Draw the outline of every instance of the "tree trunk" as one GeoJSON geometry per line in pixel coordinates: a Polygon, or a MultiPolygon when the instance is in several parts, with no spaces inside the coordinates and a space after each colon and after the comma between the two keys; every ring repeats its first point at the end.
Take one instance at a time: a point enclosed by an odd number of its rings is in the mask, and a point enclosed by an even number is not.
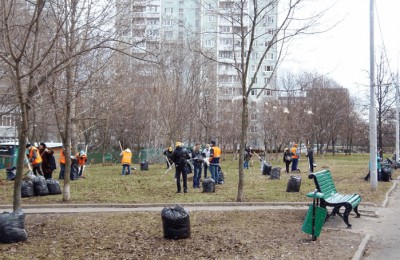
{"type": "Polygon", "coordinates": [[[247,139],[248,118],[248,102],[247,98],[243,98],[243,107],[242,116],[241,137],[240,145],[239,158],[239,177],[238,190],[236,202],[242,202],[244,199],[244,172],[243,168],[244,156],[244,151],[247,139]]]}

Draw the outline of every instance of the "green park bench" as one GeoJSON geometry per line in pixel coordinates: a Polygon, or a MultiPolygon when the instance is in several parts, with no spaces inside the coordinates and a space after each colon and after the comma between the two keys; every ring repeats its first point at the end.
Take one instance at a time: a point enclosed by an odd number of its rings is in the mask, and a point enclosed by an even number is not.
{"type": "MultiPolygon", "coordinates": [[[[345,195],[338,193],[336,189],[333,181],[332,176],[329,170],[323,170],[318,172],[309,174],[309,179],[314,179],[315,186],[319,193],[320,205],[323,208],[329,207],[333,207],[332,212],[326,217],[326,221],[331,216],[339,215],[344,221],[348,228],[351,228],[351,225],[348,220],[349,215],[352,210],[356,213],[357,217],[361,217],[358,211],[358,206],[361,201],[361,196],[357,194],[345,195]],[[340,207],[344,207],[345,209],[343,214],[340,213],[340,207]]],[[[314,197],[314,192],[310,192],[306,197],[314,197]]]]}

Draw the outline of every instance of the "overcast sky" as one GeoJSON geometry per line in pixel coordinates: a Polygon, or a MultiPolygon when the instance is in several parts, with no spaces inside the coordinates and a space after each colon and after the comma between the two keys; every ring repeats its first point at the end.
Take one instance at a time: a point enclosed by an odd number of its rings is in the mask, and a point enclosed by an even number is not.
{"type": "MultiPolygon", "coordinates": [[[[322,34],[307,36],[297,40],[291,45],[289,54],[281,68],[287,69],[294,72],[304,71],[303,70],[325,74],[329,77],[335,80],[344,87],[349,89],[352,95],[364,96],[369,95],[369,65],[370,57],[369,8],[370,0],[315,0],[313,5],[309,7],[312,10],[334,4],[328,14],[324,18],[324,23],[329,24],[333,24],[338,21],[342,20],[334,29],[322,34]]],[[[400,0],[375,0],[375,55],[377,60],[384,45],[386,50],[390,64],[390,68],[395,74],[399,68],[400,50],[400,0]]]]}

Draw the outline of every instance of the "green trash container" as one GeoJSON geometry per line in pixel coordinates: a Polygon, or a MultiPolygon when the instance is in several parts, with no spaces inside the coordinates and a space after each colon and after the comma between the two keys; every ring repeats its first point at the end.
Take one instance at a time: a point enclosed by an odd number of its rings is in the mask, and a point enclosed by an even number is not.
{"type": "Polygon", "coordinates": [[[302,227],[302,231],[312,236],[312,240],[315,241],[320,235],[321,231],[327,215],[327,211],[326,208],[319,207],[319,199],[323,197],[323,193],[320,193],[316,191],[312,192],[308,194],[307,193],[307,197],[312,197],[313,199],[313,204],[310,204],[305,218],[302,227]]]}

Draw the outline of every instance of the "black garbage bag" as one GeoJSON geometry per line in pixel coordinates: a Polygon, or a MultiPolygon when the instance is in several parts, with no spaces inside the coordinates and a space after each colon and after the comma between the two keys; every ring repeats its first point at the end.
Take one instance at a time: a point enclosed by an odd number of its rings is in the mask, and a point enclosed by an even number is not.
{"type": "Polygon", "coordinates": [[[44,196],[49,194],[48,187],[47,189],[47,184],[45,178],[42,176],[36,176],[38,177],[34,178],[33,183],[34,188],[34,192],[36,196],[44,196]]]}
{"type": "Polygon", "coordinates": [[[280,179],[280,175],[281,169],[280,167],[276,167],[272,168],[271,172],[270,179],[278,179],[278,180],[280,179]]]}
{"type": "Polygon", "coordinates": [[[298,192],[300,191],[301,181],[301,177],[297,175],[291,175],[288,182],[286,191],[289,192],[298,192]]]}
{"type": "Polygon", "coordinates": [[[215,192],[215,181],[211,178],[209,177],[205,179],[202,182],[203,193],[204,192],[215,192]]]}
{"type": "Polygon", "coordinates": [[[27,241],[28,236],[24,226],[24,222],[25,216],[22,210],[20,209],[11,213],[5,212],[0,215],[0,243],[14,243],[23,241],[27,241]]]}
{"type": "Polygon", "coordinates": [[[79,179],[79,167],[78,162],[76,158],[71,158],[71,163],[70,176],[70,180],[75,180],[79,179]]]}
{"type": "Polygon", "coordinates": [[[31,197],[35,195],[34,193],[34,189],[33,182],[29,180],[23,180],[21,183],[21,196],[22,198],[27,197],[31,197]]]}
{"type": "Polygon", "coordinates": [[[148,163],[145,159],[145,161],[142,161],[140,164],[140,170],[143,171],[147,171],[148,169],[148,163]]]}
{"type": "Polygon", "coordinates": [[[161,212],[162,222],[163,224],[164,238],[181,239],[190,237],[190,225],[189,212],[180,205],[176,205],[173,207],[165,207],[161,212]]]}
{"type": "Polygon", "coordinates": [[[268,163],[264,161],[263,160],[262,175],[269,175],[271,174],[272,166],[268,163]]]}
{"type": "Polygon", "coordinates": [[[384,166],[382,168],[381,166],[380,181],[386,182],[389,182],[391,179],[392,169],[390,167],[384,166]]]}
{"type": "Polygon", "coordinates": [[[52,179],[47,179],[46,182],[48,190],[49,195],[53,195],[60,194],[62,193],[59,181],[52,179]]]}
{"type": "Polygon", "coordinates": [[[15,166],[11,168],[7,168],[6,171],[7,176],[7,180],[15,180],[16,174],[16,168],[15,166]]]}

